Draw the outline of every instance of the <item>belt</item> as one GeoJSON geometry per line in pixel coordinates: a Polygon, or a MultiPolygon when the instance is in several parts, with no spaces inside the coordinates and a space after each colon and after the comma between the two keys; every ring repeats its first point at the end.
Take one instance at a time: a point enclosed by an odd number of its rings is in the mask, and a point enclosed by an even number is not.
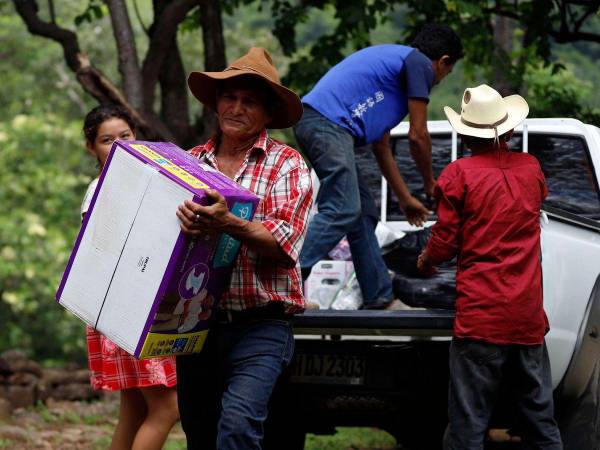
{"type": "Polygon", "coordinates": [[[292,316],[285,313],[284,305],[279,302],[276,303],[272,302],[265,306],[248,308],[240,311],[231,310],[217,309],[215,316],[216,322],[222,324],[244,323],[256,320],[289,320],[292,316]]]}

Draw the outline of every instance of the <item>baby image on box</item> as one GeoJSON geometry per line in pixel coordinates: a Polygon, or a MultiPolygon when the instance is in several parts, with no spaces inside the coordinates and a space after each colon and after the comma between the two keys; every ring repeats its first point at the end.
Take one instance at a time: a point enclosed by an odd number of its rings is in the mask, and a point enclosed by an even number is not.
{"type": "Polygon", "coordinates": [[[210,318],[214,304],[214,297],[208,293],[206,288],[209,278],[209,267],[200,262],[188,269],[181,278],[179,284],[178,295],[174,294],[166,295],[162,300],[150,331],[155,332],[163,332],[176,331],[182,333],[191,331],[202,321],[206,322],[210,318]]]}

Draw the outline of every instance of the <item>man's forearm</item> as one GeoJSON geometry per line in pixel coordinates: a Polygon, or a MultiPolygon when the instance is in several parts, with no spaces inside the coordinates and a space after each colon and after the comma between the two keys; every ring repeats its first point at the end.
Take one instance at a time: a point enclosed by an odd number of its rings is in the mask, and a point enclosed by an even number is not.
{"type": "Polygon", "coordinates": [[[245,220],[237,217],[231,214],[228,225],[224,227],[223,231],[244,244],[262,256],[270,259],[279,260],[285,260],[289,258],[283,251],[274,237],[265,227],[262,223],[245,220]]]}
{"type": "Polygon", "coordinates": [[[409,134],[409,144],[411,155],[423,179],[425,187],[433,188],[434,179],[432,165],[431,138],[427,132],[419,132],[417,133],[409,134]]]}
{"type": "Polygon", "coordinates": [[[392,190],[399,200],[401,206],[403,206],[412,196],[398,168],[390,148],[380,144],[378,145],[374,144],[373,149],[374,154],[383,176],[389,184],[392,190]]]}

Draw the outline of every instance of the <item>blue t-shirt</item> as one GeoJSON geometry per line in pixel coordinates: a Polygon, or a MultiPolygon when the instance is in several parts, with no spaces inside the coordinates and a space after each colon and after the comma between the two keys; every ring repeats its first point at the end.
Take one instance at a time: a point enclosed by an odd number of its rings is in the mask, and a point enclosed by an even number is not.
{"type": "Polygon", "coordinates": [[[420,98],[427,101],[434,82],[434,75],[431,60],[414,48],[402,45],[384,44],[365,48],[352,54],[332,68],[323,76],[309,93],[302,98],[302,102],[311,107],[333,122],[347,129],[354,137],[358,145],[364,145],[378,140],[401,121],[408,114],[408,98],[420,98]]]}

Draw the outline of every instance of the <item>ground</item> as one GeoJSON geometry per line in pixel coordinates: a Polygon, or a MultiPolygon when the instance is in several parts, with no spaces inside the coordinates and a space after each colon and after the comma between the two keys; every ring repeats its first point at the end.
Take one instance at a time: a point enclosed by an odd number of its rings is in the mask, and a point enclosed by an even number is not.
{"type": "MultiPolygon", "coordinates": [[[[52,402],[32,408],[15,410],[9,421],[0,421],[0,449],[5,450],[101,450],[109,447],[111,435],[116,422],[118,406],[118,394],[105,396],[103,400],[91,402],[52,402]]],[[[361,428],[340,428],[335,436],[308,436],[305,450],[396,450],[395,441],[389,434],[375,429],[361,428]]],[[[185,438],[181,428],[178,424],[172,431],[164,448],[166,450],[185,450],[185,438]]]]}

